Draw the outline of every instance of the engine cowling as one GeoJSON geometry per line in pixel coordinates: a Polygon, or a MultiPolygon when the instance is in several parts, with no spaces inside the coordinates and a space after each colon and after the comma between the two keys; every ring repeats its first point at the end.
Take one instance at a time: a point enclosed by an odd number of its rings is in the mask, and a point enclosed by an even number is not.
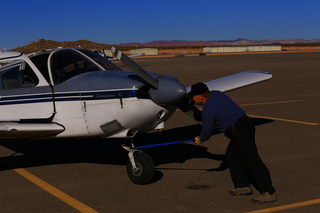
{"type": "Polygon", "coordinates": [[[161,105],[172,104],[176,102],[180,99],[186,94],[186,90],[185,86],[180,83],[176,78],[164,76],[157,78],[159,85],[160,86],[156,89],[150,89],[149,93],[151,98],[156,104],[161,105]]]}

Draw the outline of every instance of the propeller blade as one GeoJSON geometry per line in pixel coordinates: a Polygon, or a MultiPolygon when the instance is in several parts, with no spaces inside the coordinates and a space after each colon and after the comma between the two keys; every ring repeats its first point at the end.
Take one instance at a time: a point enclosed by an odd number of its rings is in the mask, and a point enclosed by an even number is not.
{"type": "Polygon", "coordinates": [[[202,119],[202,112],[196,107],[193,104],[189,103],[187,99],[184,98],[179,101],[175,103],[175,107],[176,105],[180,110],[193,119],[198,122],[201,123],[202,119]]]}
{"type": "Polygon", "coordinates": [[[119,50],[113,47],[112,46],[111,51],[124,65],[125,65],[137,75],[153,87],[157,89],[158,87],[159,89],[159,84],[157,80],[156,80],[151,76],[140,66],[126,55],[124,54],[119,50]]]}

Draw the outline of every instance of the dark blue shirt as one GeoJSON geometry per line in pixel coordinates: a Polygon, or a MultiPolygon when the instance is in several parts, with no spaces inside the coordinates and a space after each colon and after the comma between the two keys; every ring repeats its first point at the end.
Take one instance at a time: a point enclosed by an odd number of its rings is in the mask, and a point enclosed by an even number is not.
{"type": "Polygon", "coordinates": [[[199,136],[201,141],[205,141],[209,139],[214,132],[216,127],[220,132],[225,132],[227,128],[236,123],[238,119],[245,115],[245,111],[243,110],[233,101],[225,94],[219,91],[212,91],[208,98],[203,106],[202,113],[202,122],[203,124],[201,133],[199,136]]]}

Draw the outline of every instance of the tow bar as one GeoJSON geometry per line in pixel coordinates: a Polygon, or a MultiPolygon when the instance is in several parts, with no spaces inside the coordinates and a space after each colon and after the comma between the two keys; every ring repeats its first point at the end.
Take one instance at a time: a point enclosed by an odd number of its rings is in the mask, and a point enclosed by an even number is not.
{"type": "Polygon", "coordinates": [[[154,162],[153,161],[150,156],[146,154],[141,151],[143,149],[151,148],[159,146],[164,146],[174,144],[184,143],[189,142],[193,142],[193,140],[185,140],[181,141],[169,142],[157,144],[152,144],[139,146],[135,147],[134,144],[134,140],[132,139],[130,140],[131,144],[131,147],[128,146],[124,144],[121,147],[128,151],[128,155],[129,159],[127,162],[127,173],[131,181],[136,184],[146,184],[151,182],[154,176],[155,170],[154,162]]]}

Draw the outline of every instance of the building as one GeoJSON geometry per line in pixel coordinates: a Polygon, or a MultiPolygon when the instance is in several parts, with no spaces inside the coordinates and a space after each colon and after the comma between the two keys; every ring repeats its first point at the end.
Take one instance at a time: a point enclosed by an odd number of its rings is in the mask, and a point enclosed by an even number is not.
{"type": "Polygon", "coordinates": [[[156,48],[140,48],[142,49],[138,49],[130,50],[130,55],[140,54],[151,55],[158,55],[158,49],[156,48]]]}
{"type": "Polygon", "coordinates": [[[219,53],[236,52],[253,52],[272,51],[281,51],[281,46],[279,45],[275,45],[269,46],[270,45],[266,46],[234,46],[216,47],[207,47],[203,48],[203,52],[206,53],[219,53]]]}

